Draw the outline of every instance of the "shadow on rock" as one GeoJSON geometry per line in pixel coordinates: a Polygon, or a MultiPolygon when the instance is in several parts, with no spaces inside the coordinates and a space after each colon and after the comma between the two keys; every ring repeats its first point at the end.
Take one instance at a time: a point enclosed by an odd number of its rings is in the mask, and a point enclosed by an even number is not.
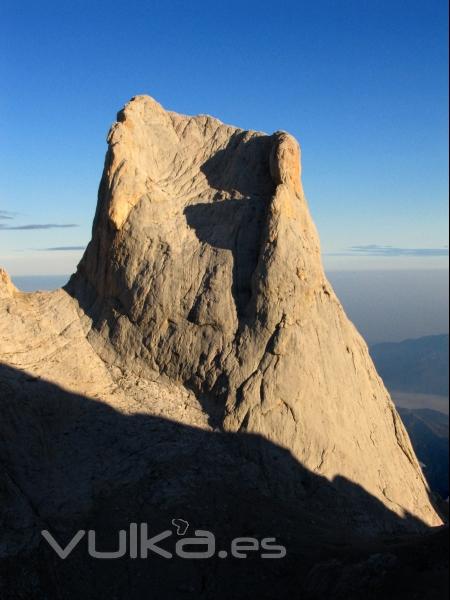
{"type": "MultiPolygon", "coordinates": [[[[97,600],[157,598],[163,600],[204,598],[217,600],[315,598],[314,584],[318,564],[345,556],[372,554],[373,533],[381,528],[390,536],[413,531],[424,532],[426,528],[411,516],[401,519],[358,486],[340,477],[332,482],[303,468],[289,452],[256,435],[215,433],[144,414],[122,414],[96,399],[82,397],[1,364],[0,369],[0,595],[2,599],[52,600],[88,598],[97,600]],[[152,536],[168,531],[172,534],[159,545],[172,553],[177,540],[198,530],[210,531],[216,539],[215,556],[207,560],[169,559],[151,555],[146,559],[125,557],[113,561],[90,558],[84,538],[66,560],[61,560],[41,536],[41,530],[49,530],[62,547],[80,530],[95,530],[99,551],[117,551],[120,530],[128,531],[131,523],[146,523],[152,536]],[[263,539],[273,538],[287,549],[287,557],[280,559],[261,559],[261,550],[249,551],[247,559],[229,558],[233,538],[256,538],[258,547],[263,539]],[[228,551],[228,558],[219,558],[218,551],[228,551]],[[189,524],[184,532],[180,522],[189,524]]],[[[325,596],[333,599],[332,581],[325,596]]]]}

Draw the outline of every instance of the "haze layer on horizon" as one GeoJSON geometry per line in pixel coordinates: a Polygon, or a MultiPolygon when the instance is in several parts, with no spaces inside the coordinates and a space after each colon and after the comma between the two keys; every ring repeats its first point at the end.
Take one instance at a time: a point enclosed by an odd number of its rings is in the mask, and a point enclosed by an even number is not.
{"type": "MultiPolygon", "coordinates": [[[[365,339],[370,344],[381,342],[396,342],[411,338],[416,338],[429,335],[436,335],[449,332],[449,294],[447,270],[432,270],[360,271],[329,271],[327,274],[347,313],[365,339]]],[[[62,286],[68,281],[70,275],[54,275],[50,276],[20,276],[12,278],[20,290],[27,292],[39,290],[52,290],[62,286]]]]}

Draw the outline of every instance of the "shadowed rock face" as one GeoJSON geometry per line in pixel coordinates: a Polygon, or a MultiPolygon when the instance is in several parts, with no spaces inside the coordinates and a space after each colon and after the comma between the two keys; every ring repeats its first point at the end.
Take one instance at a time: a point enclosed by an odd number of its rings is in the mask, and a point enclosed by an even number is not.
{"type": "MultiPolygon", "coordinates": [[[[102,401],[68,391],[56,385],[13,368],[0,365],[0,597],[4,600],[78,600],[83,597],[94,600],[158,598],[164,600],[231,600],[254,598],[261,600],[283,600],[298,597],[306,600],[379,598],[410,599],[412,590],[422,598],[444,599],[445,573],[442,568],[445,541],[429,536],[416,540],[390,539],[390,544],[365,540],[361,532],[405,533],[421,525],[411,514],[401,519],[357,485],[338,476],[332,481],[306,470],[289,452],[258,435],[214,432],[204,423],[192,397],[142,380],[102,388],[102,401]],[[101,551],[117,550],[119,530],[128,531],[131,523],[147,523],[151,536],[172,530],[172,536],[159,545],[173,554],[176,542],[198,529],[213,532],[218,550],[229,550],[235,537],[274,538],[288,550],[284,560],[263,560],[256,551],[247,559],[165,560],[151,554],[145,559],[131,560],[128,556],[110,561],[91,559],[84,538],[66,560],[60,560],[39,533],[46,528],[63,547],[80,530],[94,529],[101,551]],[[169,414],[177,403],[177,421],[157,416],[160,409],[169,414]],[[426,575],[410,577],[411,564],[418,563],[426,575]],[[189,530],[179,532],[173,519],[182,520],[189,530]],[[440,593],[432,594],[433,585],[440,593]]],[[[106,373],[97,365],[98,390],[106,373]]]]}
{"type": "Polygon", "coordinates": [[[407,511],[433,526],[440,522],[429,502],[427,487],[405,430],[367,352],[367,347],[346,316],[322,270],[318,237],[301,186],[300,151],[297,143],[288,133],[265,134],[233,128],[207,116],[187,117],[168,112],[149,97],[135,97],[121,112],[108,137],[109,144],[91,243],[68,289],[93,322],[87,338],[105,362],[146,377],[162,376],[195,392],[212,425],[231,432],[257,433],[290,451],[303,466],[330,479],[339,475],[357,483],[400,516],[407,511]]]}

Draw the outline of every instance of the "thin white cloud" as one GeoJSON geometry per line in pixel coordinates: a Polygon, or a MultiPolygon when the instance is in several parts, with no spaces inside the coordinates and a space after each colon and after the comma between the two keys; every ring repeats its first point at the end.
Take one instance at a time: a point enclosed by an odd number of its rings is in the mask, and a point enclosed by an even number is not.
{"type": "Polygon", "coordinates": [[[326,256],[350,256],[373,257],[449,257],[449,247],[433,248],[409,248],[371,244],[369,245],[361,245],[353,246],[340,253],[330,253],[326,256]]]}
{"type": "Polygon", "coordinates": [[[3,210],[0,210],[0,220],[13,220],[17,213],[12,212],[3,210]]]}
{"type": "Polygon", "coordinates": [[[38,249],[41,251],[55,252],[64,251],[84,251],[86,248],[86,246],[61,246],[57,247],[51,247],[38,249]]]}
{"type": "Polygon", "coordinates": [[[76,224],[32,224],[12,226],[0,224],[0,230],[19,231],[41,230],[60,229],[75,228],[79,226],[76,224]]]}

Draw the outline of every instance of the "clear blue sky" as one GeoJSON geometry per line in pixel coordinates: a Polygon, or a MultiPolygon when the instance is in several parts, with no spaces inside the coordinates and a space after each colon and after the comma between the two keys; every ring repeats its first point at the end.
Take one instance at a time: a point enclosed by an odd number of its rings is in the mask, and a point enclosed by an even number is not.
{"type": "Polygon", "coordinates": [[[0,263],[16,275],[72,272],[82,251],[46,249],[83,246],[88,242],[106,145],[104,139],[117,111],[131,96],[147,92],[168,108],[188,114],[208,113],[234,125],[271,132],[282,128],[294,134],[302,145],[305,190],[321,236],[328,269],[408,268],[415,269],[446,267],[448,263],[448,152],[447,3],[443,0],[402,0],[183,1],[41,1],[1,0],[0,15],[0,263]],[[77,227],[16,228],[30,225],[73,225],[77,227]]]}

